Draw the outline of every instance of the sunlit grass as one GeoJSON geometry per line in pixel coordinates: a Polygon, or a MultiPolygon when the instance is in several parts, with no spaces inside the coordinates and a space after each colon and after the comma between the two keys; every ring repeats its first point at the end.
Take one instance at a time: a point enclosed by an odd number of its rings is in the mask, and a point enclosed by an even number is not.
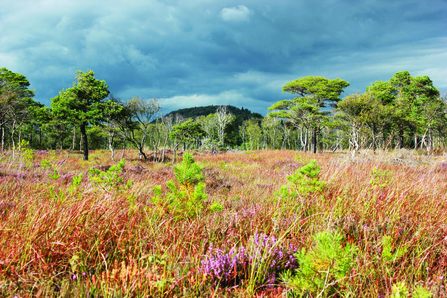
{"type": "MultiPolygon", "coordinates": [[[[93,297],[164,297],[197,296],[252,297],[253,295],[279,297],[289,291],[287,285],[277,276],[274,282],[264,284],[248,272],[239,274],[247,280],[232,279],[233,285],[218,284],[215,277],[204,275],[202,261],[208,256],[210,245],[226,253],[251,245],[255,233],[279,238],[278,247],[290,245],[307,250],[314,246],[314,236],[324,231],[343,235],[342,245],[353,245],[356,249],[352,267],[343,282],[326,283],[328,289],[317,292],[307,291],[308,296],[326,295],[362,297],[388,296],[397,282],[404,282],[411,293],[420,284],[435,297],[445,295],[444,282],[447,258],[447,208],[447,168],[441,163],[418,156],[408,157],[407,164],[396,164],[390,154],[377,157],[370,155],[352,158],[348,154],[307,154],[291,151],[271,151],[231,152],[214,155],[195,154],[195,161],[202,165],[208,196],[205,207],[217,202],[223,206],[222,212],[203,211],[193,218],[181,217],[159,207],[152,200],[154,186],[159,185],[165,190],[167,181],[175,179],[173,165],[139,161],[136,152],[127,151],[125,165],[120,175],[124,182],[131,181],[131,187],[113,191],[89,180],[90,167],[104,172],[115,163],[110,160],[109,152],[98,150],[90,154],[90,161],[82,161],[81,155],[64,152],[35,152],[33,160],[26,163],[19,157],[12,161],[9,155],[0,157],[0,297],[64,296],[93,297]],[[314,158],[321,169],[319,180],[326,183],[322,191],[283,197],[279,194],[282,185],[290,186],[287,177],[314,158]],[[83,178],[78,188],[72,188],[73,178],[82,172],[83,178]],[[384,240],[391,239],[388,243],[390,256],[384,256],[384,240]],[[51,178],[55,169],[60,176],[51,178]]],[[[251,268],[263,268],[270,260],[251,268]]]]}

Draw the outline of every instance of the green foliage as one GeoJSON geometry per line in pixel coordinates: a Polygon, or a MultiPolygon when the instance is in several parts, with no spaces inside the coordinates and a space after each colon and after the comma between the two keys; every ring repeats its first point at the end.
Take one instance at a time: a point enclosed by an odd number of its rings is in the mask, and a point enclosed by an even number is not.
{"type": "Polygon", "coordinates": [[[308,195],[308,194],[321,192],[324,188],[325,182],[319,180],[318,176],[322,168],[317,165],[315,160],[311,160],[308,164],[300,168],[293,174],[287,177],[287,179],[291,184],[290,189],[286,186],[282,186],[279,195],[282,197],[289,197],[295,198],[301,195],[302,196],[308,195]]]}
{"type": "Polygon", "coordinates": [[[398,282],[392,286],[392,293],[390,296],[390,298],[404,298],[408,297],[409,293],[409,292],[405,283],[406,282],[400,281],[402,282],[398,282]]]}
{"type": "Polygon", "coordinates": [[[391,106],[392,108],[386,115],[390,124],[390,130],[399,136],[398,144],[401,149],[404,145],[404,135],[411,136],[415,133],[424,134],[424,130],[431,132],[435,124],[439,121],[443,122],[445,113],[441,113],[440,110],[445,110],[444,103],[439,96],[439,91],[434,85],[428,76],[424,76],[412,77],[408,71],[401,71],[394,74],[390,80],[385,82],[379,81],[366,89],[368,93],[379,100],[375,102],[375,106],[391,106]]]}
{"type": "Polygon", "coordinates": [[[82,181],[83,175],[82,173],[79,173],[79,175],[73,177],[72,181],[72,185],[69,188],[69,192],[72,193],[76,192],[78,189],[82,181]]]}
{"type": "Polygon", "coordinates": [[[162,207],[166,211],[175,215],[181,218],[193,218],[200,214],[207,209],[212,212],[216,212],[220,211],[224,208],[216,202],[207,208],[204,204],[204,200],[208,197],[205,191],[206,184],[202,182],[203,178],[202,167],[195,163],[192,154],[187,153],[184,154],[182,164],[174,167],[175,178],[177,183],[175,183],[172,179],[166,183],[167,189],[165,194],[164,194],[161,186],[155,186],[153,201],[156,205],[162,207]]]}
{"type": "Polygon", "coordinates": [[[198,138],[200,138],[203,134],[204,133],[199,122],[195,122],[191,119],[188,120],[180,124],[174,126],[172,131],[169,136],[171,140],[176,140],[177,143],[188,143],[192,142],[198,138]]]}
{"type": "Polygon", "coordinates": [[[387,187],[390,182],[391,176],[390,172],[388,170],[382,171],[384,170],[377,169],[377,167],[374,167],[373,172],[372,170],[371,178],[370,182],[372,186],[376,188],[378,187],[383,188],[387,187]]]}
{"type": "Polygon", "coordinates": [[[381,253],[383,260],[387,263],[393,263],[404,256],[407,252],[409,248],[393,245],[393,240],[391,236],[384,236],[382,239],[382,255],[381,253]]]}
{"type": "Polygon", "coordinates": [[[89,179],[93,184],[99,185],[105,192],[111,192],[113,190],[119,193],[125,191],[123,190],[129,189],[132,185],[132,183],[129,179],[125,184],[123,179],[120,175],[124,167],[125,161],[124,159],[121,159],[119,163],[110,167],[106,172],[102,171],[96,168],[90,168],[89,179]]]}
{"type": "Polygon", "coordinates": [[[341,290],[341,286],[347,284],[346,280],[349,276],[355,257],[357,251],[356,247],[344,242],[344,237],[338,232],[323,231],[313,236],[314,246],[307,250],[304,248],[296,253],[300,268],[293,272],[289,272],[283,276],[284,281],[287,287],[291,289],[291,294],[300,296],[311,295],[329,295],[341,290]]]}
{"type": "Polygon", "coordinates": [[[317,137],[322,127],[328,126],[327,112],[320,111],[329,102],[333,107],[340,100],[339,96],[349,84],[348,82],[340,79],[330,80],[323,77],[308,76],[288,83],[283,88],[283,92],[300,95],[302,97],[297,97],[292,100],[284,100],[276,103],[268,109],[270,110],[277,111],[270,114],[270,116],[288,119],[292,126],[296,128],[300,127],[304,131],[312,130],[312,143],[313,153],[316,153],[317,143],[317,137]]]}
{"type": "MultiPolygon", "coordinates": [[[[388,297],[393,298],[405,298],[409,296],[410,294],[407,286],[405,282],[403,280],[392,285],[392,294],[388,297]]],[[[432,297],[432,294],[425,288],[421,285],[416,285],[413,292],[411,297],[416,298],[428,298],[432,297]]]]}
{"type": "Polygon", "coordinates": [[[21,150],[21,156],[26,164],[29,165],[31,164],[34,158],[34,151],[33,149],[29,147],[29,142],[25,140],[22,139],[20,146],[21,150]]]}
{"type": "Polygon", "coordinates": [[[52,163],[49,161],[45,159],[40,162],[40,167],[44,169],[48,169],[52,168],[52,163]]]}
{"type": "Polygon", "coordinates": [[[49,173],[51,174],[47,174],[49,175],[47,176],[53,180],[55,180],[59,179],[60,175],[58,174],[57,169],[54,169],[54,170],[53,174],[49,173]]]}
{"type": "Polygon", "coordinates": [[[413,292],[413,298],[431,298],[432,296],[432,294],[426,288],[421,285],[416,285],[416,286],[413,292]]]}
{"type": "MultiPolygon", "coordinates": [[[[8,88],[19,95],[20,98],[29,98],[34,96],[34,90],[27,89],[30,85],[29,81],[27,80],[25,76],[21,74],[15,73],[3,67],[4,68],[0,68],[0,82],[4,82],[8,84],[8,88]]],[[[0,95],[4,91],[3,88],[0,88],[0,95]]]]}
{"type": "Polygon", "coordinates": [[[108,85],[103,81],[98,80],[94,77],[95,73],[89,69],[87,72],[77,71],[77,83],[73,83],[72,87],[67,89],[63,89],[58,96],[52,98],[51,109],[52,107],[52,119],[79,126],[83,137],[84,160],[88,160],[88,142],[86,128],[89,123],[97,123],[103,119],[103,110],[110,109],[110,105],[105,105],[103,101],[109,94],[108,85]]]}
{"type": "Polygon", "coordinates": [[[340,94],[345,90],[343,89],[351,85],[346,81],[338,78],[333,80],[328,79],[323,77],[313,76],[307,76],[290,82],[283,86],[283,92],[286,92],[294,94],[298,94],[302,96],[313,95],[323,101],[327,101],[338,102],[340,94]]]}

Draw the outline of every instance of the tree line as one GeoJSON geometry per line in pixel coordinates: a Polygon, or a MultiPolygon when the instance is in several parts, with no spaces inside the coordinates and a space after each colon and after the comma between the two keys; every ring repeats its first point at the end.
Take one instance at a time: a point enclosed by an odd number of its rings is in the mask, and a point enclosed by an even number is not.
{"type": "Polygon", "coordinates": [[[341,101],[340,97],[350,82],[337,78],[332,80],[323,77],[309,76],[292,81],[283,86],[283,91],[297,97],[273,103],[266,117],[241,110],[242,117],[234,108],[225,106],[211,107],[211,114],[198,116],[195,109],[184,109],[189,117],[184,117],[179,113],[162,114],[162,100],[155,98],[146,99],[139,97],[122,100],[111,94],[105,81],[97,80],[93,71],[78,71],[72,86],[62,90],[52,99],[49,108],[34,100],[34,91],[29,89],[30,82],[22,75],[1,67],[0,72],[0,123],[1,153],[8,149],[14,152],[25,145],[35,149],[66,149],[83,151],[84,160],[88,160],[89,150],[109,148],[113,160],[117,149],[136,148],[141,158],[165,162],[167,149],[174,151],[174,160],[178,149],[202,149],[216,151],[236,148],[245,150],[284,149],[312,151],[351,149],[354,153],[361,148],[371,148],[374,152],[378,149],[397,148],[408,148],[425,149],[429,154],[435,148],[444,148],[446,143],[447,106],[445,100],[428,76],[412,77],[408,71],[398,72],[387,81],[377,81],[367,88],[365,92],[346,96],[341,101]]]}

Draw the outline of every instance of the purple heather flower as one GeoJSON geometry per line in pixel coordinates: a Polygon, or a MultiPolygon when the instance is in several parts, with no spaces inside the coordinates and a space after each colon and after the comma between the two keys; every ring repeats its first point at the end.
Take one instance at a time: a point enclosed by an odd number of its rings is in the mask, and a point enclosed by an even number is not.
{"type": "Polygon", "coordinates": [[[76,276],[78,275],[74,274],[72,279],[74,280],[78,277],[76,276]]]}
{"type": "Polygon", "coordinates": [[[277,241],[275,237],[262,234],[256,234],[251,238],[248,249],[242,246],[237,249],[232,249],[227,253],[219,249],[213,249],[212,243],[207,254],[202,261],[201,271],[216,285],[218,284],[223,287],[235,286],[243,280],[247,279],[250,272],[257,271],[258,268],[263,270],[263,275],[259,283],[270,285],[275,284],[280,274],[288,270],[298,268],[298,263],[293,254],[298,250],[295,246],[289,244],[289,247],[279,246],[272,250],[272,247],[276,245],[277,241]]]}

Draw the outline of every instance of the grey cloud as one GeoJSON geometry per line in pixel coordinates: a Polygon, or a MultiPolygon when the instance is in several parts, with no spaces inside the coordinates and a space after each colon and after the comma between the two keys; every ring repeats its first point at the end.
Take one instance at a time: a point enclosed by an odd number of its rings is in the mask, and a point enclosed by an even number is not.
{"type": "MultiPolygon", "coordinates": [[[[71,87],[76,70],[94,69],[97,78],[105,80],[113,93],[123,98],[135,96],[174,98],[213,104],[217,101],[240,102],[244,107],[259,111],[276,101],[291,96],[281,93],[281,87],[290,80],[309,75],[346,78],[352,84],[345,93],[362,91],[375,80],[388,80],[396,71],[409,70],[413,75],[428,74],[442,91],[447,89],[447,77],[440,61],[446,61],[446,39],[444,15],[447,11],[447,4],[441,0],[431,2],[415,1],[333,1],[329,0],[311,1],[280,1],[274,5],[265,0],[236,2],[228,0],[211,3],[205,0],[120,2],[114,1],[26,1],[20,5],[12,3],[5,5],[0,13],[0,65],[27,76],[36,92],[36,99],[46,104],[63,88],[71,87]]],[[[175,108],[174,101],[169,101],[169,108],[175,108]]]]}

